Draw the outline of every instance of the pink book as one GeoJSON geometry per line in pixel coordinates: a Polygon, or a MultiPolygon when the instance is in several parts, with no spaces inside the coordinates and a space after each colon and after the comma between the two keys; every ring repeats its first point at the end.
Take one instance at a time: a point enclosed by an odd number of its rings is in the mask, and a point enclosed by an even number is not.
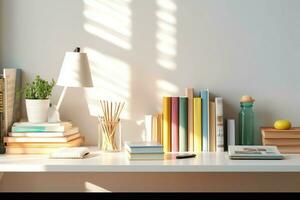
{"type": "Polygon", "coordinates": [[[178,152],[179,150],[179,97],[172,97],[171,102],[171,146],[172,152],[178,152]]]}

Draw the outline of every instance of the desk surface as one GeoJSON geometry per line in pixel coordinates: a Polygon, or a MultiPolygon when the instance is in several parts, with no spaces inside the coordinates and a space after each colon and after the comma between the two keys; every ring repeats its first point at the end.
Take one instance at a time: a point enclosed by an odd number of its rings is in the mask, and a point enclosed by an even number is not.
{"type": "Polygon", "coordinates": [[[94,147],[90,147],[91,153],[86,159],[49,159],[47,155],[0,155],[0,172],[300,172],[300,154],[294,154],[285,155],[285,160],[230,160],[227,153],[206,153],[198,154],[196,158],[180,159],[175,159],[175,154],[167,154],[165,160],[135,161],[129,161],[125,153],[124,152],[116,153],[104,153],[99,151],[94,147]]]}

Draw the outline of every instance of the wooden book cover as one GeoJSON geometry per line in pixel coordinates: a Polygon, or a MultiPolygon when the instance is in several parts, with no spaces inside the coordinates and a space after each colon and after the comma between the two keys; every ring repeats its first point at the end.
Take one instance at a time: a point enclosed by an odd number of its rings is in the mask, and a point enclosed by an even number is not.
{"type": "Polygon", "coordinates": [[[194,128],[194,152],[197,153],[201,153],[202,151],[202,115],[201,98],[199,97],[194,97],[194,113],[193,111],[194,116],[193,121],[194,119],[194,124],[193,122],[194,128]]]}
{"type": "Polygon", "coordinates": [[[7,147],[26,148],[49,148],[66,147],[74,147],[79,146],[84,144],[84,137],[82,136],[80,137],[75,139],[64,143],[50,143],[52,142],[44,143],[7,143],[6,146],[7,147]]]}
{"type": "Polygon", "coordinates": [[[179,152],[184,152],[188,151],[188,98],[186,97],[180,97],[179,100],[179,152]]]}
{"type": "Polygon", "coordinates": [[[268,127],[265,127],[261,128],[262,137],[265,138],[300,138],[300,128],[298,127],[293,128],[286,130],[278,130],[274,128],[268,127]]]}
{"type": "MultiPolygon", "coordinates": [[[[58,147],[23,147],[7,146],[6,149],[6,154],[50,154],[58,150],[58,147]]],[[[65,147],[78,147],[83,145],[84,143],[84,137],[79,138],[81,139],[75,139],[79,141],[75,144],[77,145],[67,146],[62,146],[65,147]]]]}
{"type": "Polygon", "coordinates": [[[279,149],[280,153],[285,154],[300,154],[300,146],[278,146],[278,151],[279,149]]]}
{"type": "Polygon", "coordinates": [[[19,143],[24,143],[28,142],[29,143],[38,142],[42,143],[43,142],[47,143],[48,142],[58,142],[56,143],[62,142],[62,143],[70,141],[75,139],[79,137],[80,137],[80,133],[75,133],[75,134],[67,136],[61,137],[4,137],[4,142],[7,143],[16,143],[21,142],[19,143]]]}
{"type": "Polygon", "coordinates": [[[276,146],[300,146],[300,137],[299,139],[297,138],[264,138],[263,141],[263,145],[276,146]]]}
{"type": "Polygon", "coordinates": [[[171,97],[163,97],[163,139],[164,151],[166,152],[170,152],[171,150],[171,97]]]}
{"type": "Polygon", "coordinates": [[[209,124],[210,124],[209,131],[210,129],[209,136],[209,151],[212,152],[216,152],[216,107],[215,102],[210,101],[209,104],[210,104],[209,109],[209,119],[210,117],[209,124]]]}
{"type": "Polygon", "coordinates": [[[172,97],[171,102],[171,137],[172,141],[171,145],[172,149],[172,152],[178,152],[179,150],[179,97],[172,97]]]}
{"type": "Polygon", "coordinates": [[[193,121],[194,113],[193,115],[194,110],[193,107],[194,89],[192,88],[186,88],[185,93],[185,94],[188,98],[188,151],[191,151],[191,153],[194,149],[194,124],[193,126],[194,120],[193,121]]]}

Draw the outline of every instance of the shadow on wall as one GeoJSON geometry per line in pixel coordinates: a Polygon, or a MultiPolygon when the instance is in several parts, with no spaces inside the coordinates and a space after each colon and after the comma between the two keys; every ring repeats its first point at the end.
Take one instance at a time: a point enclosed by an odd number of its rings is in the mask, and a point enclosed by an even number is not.
{"type": "MultiPolygon", "coordinates": [[[[157,111],[161,111],[161,100],[163,95],[176,95],[179,91],[178,87],[170,81],[164,78],[154,77],[149,77],[149,74],[142,72],[140,68],[133,59],[139,54],[140,49],[134,47],[132,42],[135,38],[133,32],[133,16],[132,9],[134,3],[141,3],[134,0],[83,0],[83,11],[84,21],[83,28],[89,38],[106,43],[101,46],[93,44],[84,48],[84,50],[88,55],[90,60],[92,76],[95,88],[85,89],[85,93],[88,105],[90,115],[97,116],[101,114],[99,100],[122,101],[126,103],[126,107],[121,116],[124,121],[123,128],[135,132],[133,133],[128,133],[124,139],[137,140],[142,140],[143,124],[139,122],[144,119],[144,113],[149,112],[147,108],[150,100],[145,98],[150,96],[155,97],[157,111]],[[140,86],[142,93],[133,92],[137,90],[136,85],[140,86]],[[148,85],[153,85],[152,90],[148,91],[148,85]]],[[[156,13],[152,13],[151,19],[156,20],[156,44],[151,50],[156,57],[150,58],[155,65],[151,67],[157,67],[163,71],[175,71],[177,67],[175,60],[177,54],[176,25],[176,15],[177,6],[173,0],[158,0],[150,2],[157,8],[156,13]]],[[[155,33],[153,30],[148,35],[155,33]]],[[[151,110],[153,115],[156,110],[151,110]]]]}

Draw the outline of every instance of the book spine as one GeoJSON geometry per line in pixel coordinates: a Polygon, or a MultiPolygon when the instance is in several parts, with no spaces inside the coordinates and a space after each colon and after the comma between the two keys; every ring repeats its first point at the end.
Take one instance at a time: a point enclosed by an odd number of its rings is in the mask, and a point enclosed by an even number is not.
{"type": "Polygon", "coordinates": [[[178,152],[179,150],[179,116],[179,97],[172,97],[171,119],[172,123],[171,122],[172,126],[171,128],[172,136],[172,145],[171,143],[172,148],[172,152],[178,152]]]}
{"type": "Polygon", "coordinates": [[[191,153],[194,149],[194,127],[193,122],[194,124],[193,115],[194,117],[193,112],[194,112],[193,105],[194,89],[192,88],[186,88],[186,92],[185,90],[186,95],[188,98],[188,151],[191,151],[191,153]]]}
{"type": "Polygon", "coordinates": [[[235,120],[233,119],[228,119],[227,122],[227,140],[228,146],[231,145],[235,145],[235,120]]]}
{"type": "Polygon", "coordinates": [[[157,125],[158,116],[156,113],[154,116],[153,114],[153,118],[152,121],[153,119],[152,128],[152,141],[153,141],[157,142],[158,140],[158,135],[157,128],[158,130],[157,125]]]}
{"type": "Polygon", "coordinates": [[[210,104],[209,109],[209,113],[210,121],[209,119],[210,124],[209,131],[210,129],[209,136],[209,143],[210,141],[209,147],[209,151],[212,152],[216,152],[216,106],[215,102],[210,101],[209,104],[210,104]]]}
{"type": "Polygon", "coordinates": [[[200,94],[201,94],[202,102],[202,132],[203,136],[202,141],[203,143],[202,148],[203,152],[208,152],[209,150],[209,91],[207,88],[206,90],[202,90],[200,94]]]}
{"type": "Polygon", "coordinates": [[[152,140],[152,136],[153,138],[152,134],[153,120],[153,116],[151,115],[145,115],[145,141],[151,142],[152,140]]]}
{"type": "Polygon", "coordinates": [[[216,108],[216,129],[217,141],[216,139],[217,145],[217,152],[223,152],[224,150],[224,135],[223,118],[223,99],[221,97],[217,97],[215,98],[216,108]]]}
{"type": "Polygon", "coordinates": [[[179,100],[179,151],[182,152],[188,151],[188,98],[186,97],[180,97],[179,100]]]}
{"type": "Polygon", "coordinates": [[[52,127],[36,126],[30,126],[32,127],[28,126],[18,127],[13,126],[12,128],[12,132],[64,132],[65,130],[66,129],[62,126],[56,127],[52,127]]]}
{"type": "Polygon", "coordinates": [[[157,141],[159,144],[163,144],[163,114],[161,113],[160,112],[157,116],[157,141]]]}
{"type": "Polygon", "coordinates": [[[164,151],[166,152],[170,152],[171,150],[171,130],[171,97],[163,97],[163,139],[164,151]]]}
{"type": "Polygon", "coordinates": [[[202,105],[200,97],[195,97],[194,100],[194,124],[193,122],[194,128],[194,152],[197,153],[201,153],[202,149],[202,113],[202,109],[201,105],[202,105]]]}

